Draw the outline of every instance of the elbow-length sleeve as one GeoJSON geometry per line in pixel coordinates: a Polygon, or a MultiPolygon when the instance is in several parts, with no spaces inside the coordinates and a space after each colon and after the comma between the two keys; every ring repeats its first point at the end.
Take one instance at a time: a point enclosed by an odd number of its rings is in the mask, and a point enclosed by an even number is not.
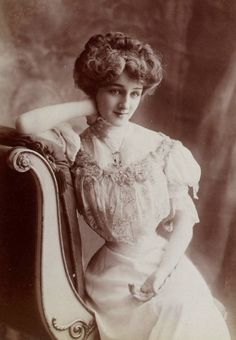
{"type": "Polygon", "coordinates": [[[194,224],[199,222],[199,219],[197,211],[189,192],[189,188],[192,188],[192,194],[193,198],[198,199],[197,194],[199,186],[199,182],[201,173],[200,167],[194,158],[191,152],[179,141],[174,141],[173,146],[169,152],[166,161],[165,168],[165,172],[167,180],[170,200],[171,210],[171,214],[173,217],[176,210],[180,210],[190,214],[193,220],[194,224]]]}
{"type": "Polygon", "coordinates": [[[75,159],[76,155],[80,148],[81,144],[81,142],[79,134],[74,130],[70,124],[66,123],[62,123],[53,129],[57,136],[60,144],[63,149],[64,153],[71,164],[72,163],[73,163],[75,159]]]}
{"type": "Polygon", "coordinates": [[[70,164],[73,164],[74,161],[77,153],[79,151],[81,144],[81,142],[79,134],[74,130],[70,124],[65,122],[58,125],[52,129],[48,130],[37,135],[38,136],[45,139],[46,140],[55,144],[63,153],[65,157],[70,164]]]}

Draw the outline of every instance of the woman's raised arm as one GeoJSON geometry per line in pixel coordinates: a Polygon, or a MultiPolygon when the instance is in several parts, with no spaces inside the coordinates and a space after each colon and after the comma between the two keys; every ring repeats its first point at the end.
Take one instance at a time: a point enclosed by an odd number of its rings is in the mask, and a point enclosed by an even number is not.
{"type": "Polygon", "coordinates": [[[35,109],[22,114],[16,118],[16,128],[18,132],[26,134],[36,134],[52,128],[62,122],[78,117],[95,115],[97,113],[95,105],[92,99],[88,98],[77,102],[71,102],[53,105],[35,109]]]}

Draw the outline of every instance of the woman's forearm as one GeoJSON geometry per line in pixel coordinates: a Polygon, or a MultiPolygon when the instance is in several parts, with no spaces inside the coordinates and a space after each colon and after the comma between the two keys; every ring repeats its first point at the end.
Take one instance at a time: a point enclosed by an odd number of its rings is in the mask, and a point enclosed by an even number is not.
{"type": "Polygon", "coordinates": [[[157,272],[157,276],[159,275],[164,278],[171,274],[174,269],[183,255],[184,255],[187,248],[192,238],[193,230],[193,226],[194,224],[192,218],[187,214],[178,210],[174,219],[173,225],[174,223],[174,228],[166,248],[161,262],[159,268],[157,272]]]}
{"type": "Polygon", "coordinates": [[[32,110],[22,114],[16,119],[16,128],[20,133],[29,134],[34,134],[39,133],[54,127],[60,123],[77,117],[88,116],[96,114],[96,109],[95,105],[92,100],[88,98],[77,102],[71,102],[54,105],[44,107],[32,110]]]}
{"type": "Polygon", "coordinates": [[[182,211],[177,211],[175,215],[173,223],[174,227],[172,234],[163,254],[161,261],[158,267],[146,280],[139,290],[132,284],[129,285],[129,289],[132,295],[136,298],[141,301],[147,301],[154,296],[163,285],[168,277],[171,274],[181,258],[184,254],[191,240],[192,236],[192,228],[194,224],[191,216],[186,213],[182,211]]]}

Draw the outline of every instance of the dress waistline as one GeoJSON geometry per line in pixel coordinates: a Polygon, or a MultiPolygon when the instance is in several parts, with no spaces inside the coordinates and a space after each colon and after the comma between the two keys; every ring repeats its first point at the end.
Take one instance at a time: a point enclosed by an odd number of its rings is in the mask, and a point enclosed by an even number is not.
{"type": "Polygon", "coordinates": [[[107,241],[104,246],[113,251],[118,253],[131,255],[132,253],[137,254],[137,253],[141,253],[141,254],[152,249],[160,249],[164,248],[167,242],[164,238],[158,235],[152,235],[151,237],[149,236],[141,237],[136,241],[133,243],[117,242],[113,242],[107,241]]]}

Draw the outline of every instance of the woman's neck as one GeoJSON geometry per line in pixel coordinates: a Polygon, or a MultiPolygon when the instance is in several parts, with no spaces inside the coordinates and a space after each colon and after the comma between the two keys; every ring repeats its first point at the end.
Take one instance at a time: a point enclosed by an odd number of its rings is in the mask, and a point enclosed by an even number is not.
{"type": "Polygon", "coordinates": [[[131,123],[127,121],[127,124],[121,126],[117,126],[113,125],[101,117],[99,117],[95,123],[90,127],[93,133],[100,139],[106,142],[108,140],[114,144],[118,149],[120,145],[121,145],[124,139],[129,133],[131,127],[131,123]]]}

